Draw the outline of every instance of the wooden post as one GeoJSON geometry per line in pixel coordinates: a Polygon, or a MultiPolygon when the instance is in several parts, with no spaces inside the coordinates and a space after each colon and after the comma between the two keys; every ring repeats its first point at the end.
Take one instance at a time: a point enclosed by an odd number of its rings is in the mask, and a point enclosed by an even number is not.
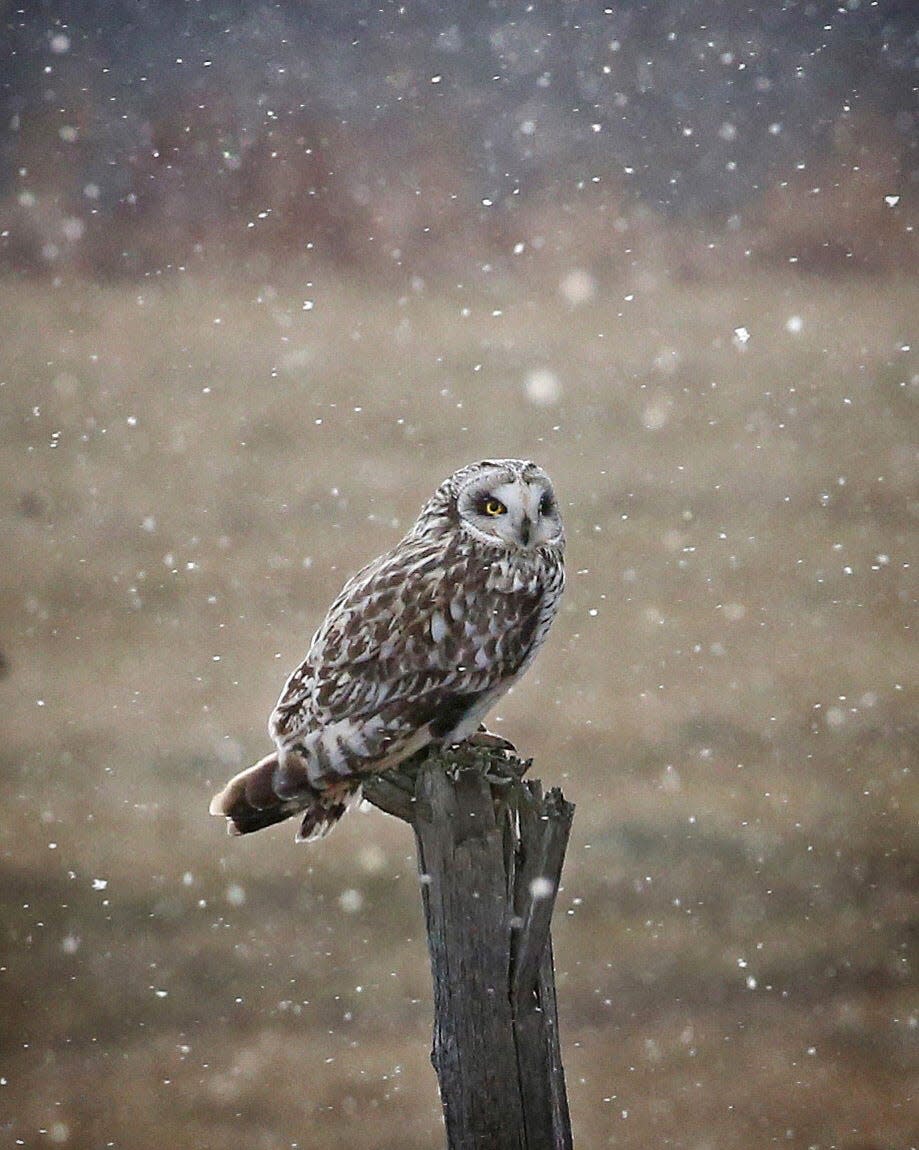
{"type": "Polygon", "coordinates": [[[529,765],[495,750],[462,747],[441,751],[364,784],[364,795],[372,804],[411,823],[415,833],[433,982],[435,1016],[432,1061],[438,1076],[449,1150],[570,1150],[572,1141],[558,1030],[550,924],[574,809],[556,789],[543,796],[539,782],[521,778],[529,765]]]}

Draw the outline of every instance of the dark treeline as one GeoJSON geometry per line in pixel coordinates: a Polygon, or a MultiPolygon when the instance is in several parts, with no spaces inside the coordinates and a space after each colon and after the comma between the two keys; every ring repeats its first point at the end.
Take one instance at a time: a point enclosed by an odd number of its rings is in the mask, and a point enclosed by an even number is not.
{"type": "Polygon", "coordinates": [[[691,222],[749,242],[767,233],[779,259],[813,250],[818,265],[850,260],[868,267],[903,259],[903,227],[890,210],[907,211],[917,141],[910,100],[918,40],[908,3],[776,3],[743,7],[714,0],[520,5],[457,1],[421,4],[180,3],[86,2],[2,6],[0,85],[0,257],[17,268],[75,265],[106,274],[149,271],[224,251],[312,252],[325,259],[425,271],[454,267],[460,249],[487,260],[523,243],[529,253],[553,249],[567,261],[587,220],[586,247],[593,251],[598,219],[611,225],[599,258],[613,264],[626,226],[691,222]],[[813,217],[837,217],[825,236],[813,217]]]}

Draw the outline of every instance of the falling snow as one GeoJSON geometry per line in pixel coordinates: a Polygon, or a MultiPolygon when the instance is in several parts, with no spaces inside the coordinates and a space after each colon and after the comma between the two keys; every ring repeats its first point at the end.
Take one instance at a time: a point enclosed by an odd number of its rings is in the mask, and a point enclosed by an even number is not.
{"type": "Polygon", "coordinates": [[[653,1146],[796,1146],[913,1146],[909,1072],[919,1021],[906,990],[916,981],[908,927],[915,828],[915,405],[919,384],[916,336],[915,19],[910,5],[858,2],[757,6],[690,5],[304,5],[285,0],[216,18],[214,5],[7,5],[0,99],[0,417],[7,561],[0,605],[0,686],[3,708],[3,1129],[11,1146],[308,1145],[304,1114],[321,1144],[433,1146],[444,1139],[429,1051],[431,1000],[422,898],[437,898],[408,828],[365,803],[328,841],[297,845],[285,825],[232,839],[206,807],[220,781],[271,751],[264,720],[342,580],[399,539],[435,482],[458,464],[499,454],[534,457],[552,473],[568,537],[568,590],[553,634],[531,670],[487,723],[535,760],[528,773],[578,805],[560,888],[537,876],[523,911],[550,907],[568,1094],[579,1144],[653,1146]]]}

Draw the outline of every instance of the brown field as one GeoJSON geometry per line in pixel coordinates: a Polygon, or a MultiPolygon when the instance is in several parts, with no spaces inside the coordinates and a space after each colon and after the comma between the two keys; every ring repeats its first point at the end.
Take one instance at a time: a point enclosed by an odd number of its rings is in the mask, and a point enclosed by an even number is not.
{"type": "Polygon", "coordinates": [[[426,1150],[444,1144],[430,1046],[431,994],[410,834],[376,810],[352,814],[325,843],[296,847],[291,826],[232,841],[206,810],[213,789],[266,746],[265,718],[343,577],[396,540],[436,483],[453,467],[485,455],[532,455],[554,475],[569,527],[570,592],[545,652],[495,722],[578,807],[555,926],[562,1037],[578,1148],[905,1150],[916,1145],[919,1008],[915,977],[919,858],[915,652],[917,283],[905,277],[799,276],[761,269],[726,283],[671,283],[652,274],[566,295],[502,279],[486,291],[383,290],[321,268],[269,284],[205,274],[132,283],[0,281],[0,522],[6,555],[0,574],[3,739],[0,754],[0,1143],[27,1147],[426,1150]],[[549,404],[528,399],[532,373],[543,372],[549,404]]]}

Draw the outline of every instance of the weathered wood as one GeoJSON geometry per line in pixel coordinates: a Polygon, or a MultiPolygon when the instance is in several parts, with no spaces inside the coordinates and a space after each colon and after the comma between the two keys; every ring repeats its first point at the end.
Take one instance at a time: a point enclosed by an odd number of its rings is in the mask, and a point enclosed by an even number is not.
{"type": "Polygon", "coordinates": [[[520,999],[531,993],[535,986],[541,957],[548,942],[549,930],[573,816],[573,806],[565,802],[558,790],[552,790],[543,801],[538,780],[523,785],[532,801],[525,803],[520,813],[521,822],[519,851],[523,861],[515,885],[515,907],[521,922],[516,941],[512,979],[512,993],[515,999],[520,999]],[[537,819],[545,825],[538,827],[537,819]]]}
{"type": "Polygon", "coordinates": [[[460,748],[422,758],[365,784],[363,796],[380,808],[411,823],[415,832],[434,991],[435,1020],[432,1059],[438,1078],[450,1150],[570,1150],[572,1142],[558,1028],[550,924],[574,809],[556,789],[544,797],[539,782],[521,780],[529,764],[499,751],[460,748]]]}
{"type": "Polygon", "coordinates": [[[524,784],[526,795],[519,814],[519,865],[514,888],[514,899],[520,923],[512,948],[511,996],[517,1034],[518,1072],[523,1099],[528,1148],[563,1150],[571,1145],[570,1122],[561,1060],[550,926],[574,810],[555,789],[543,800],[538,780],[524,784]]]}
{"type": "Polygon", "coordinates": [[[419,795],[430,802],[430,817],[415,818],[423,898],[434,985],[435,1027],[432,1058],[440,1084],[449,1146],[458,1150],[485,1150],[492,1147],[523,1148],[524,1117],[517,1082],[517,1060],[510,998],[507,993],[509,918],[504,879],[501,834],[496,824],[490,787],[477,769],[461,769],[453,782],[441,770],[427,768],[419,780],[419,795]]]}

